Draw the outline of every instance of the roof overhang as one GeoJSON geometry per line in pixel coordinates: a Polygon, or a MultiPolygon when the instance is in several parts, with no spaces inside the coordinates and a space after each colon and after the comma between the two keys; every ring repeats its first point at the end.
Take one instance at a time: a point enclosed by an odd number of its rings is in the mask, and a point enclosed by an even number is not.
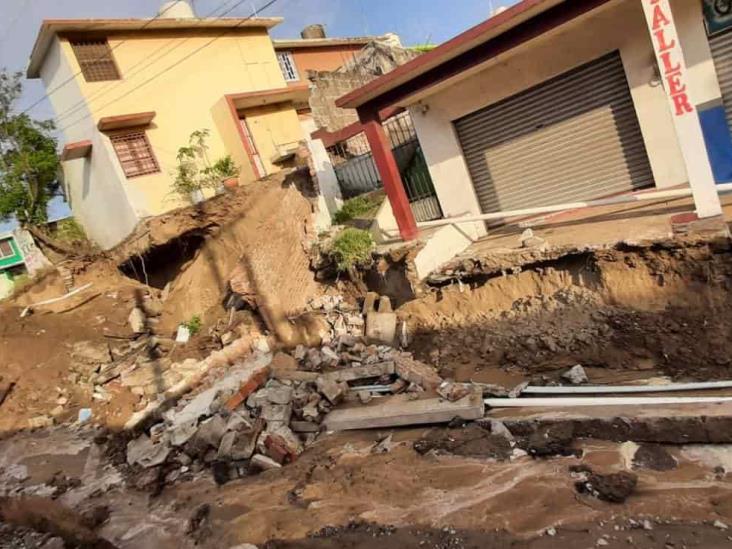
{"type": "Polygon", "coordinates": [[[337,106],[343,108],[357,108],[365,106],[367,110],[379,110],[391,105],[408,103],[405,99],[449,79],[457,77],[462,73],[546,32],[611,0],[522,0],[507,10],[487,20],[386,74],[343,96],[336,101],[337,106]]]}
{"type": "Polygon", "coordinates": [[[287,50],[313,48],[340,47],[347,46],[362,47],[377,39],[379,37],[354,37],[350,38],[329,38],[307,39],[284,39],[272,40],[274,46],[276,50],[287,50]]]}
{"type": "Polygon", "coordinates": [[[274,104],[287,102],[291,102],[297,104],[303,103],[307,104],[309,97],[309,84],[300,84],[281,88],[227,95],[227,99],[232,103],[237,110],[242,110],[274,104]]]}
{"type": "Polygon", "coordinates": [[[90,155],[92,150],[92,142],[89,140],[82,141],[66,144],[60,156],[60,161],[68,161],[86,157],[90,155]]]}
{"type": "Polygon", "coordinates": [[[30,58],[27,70],[27,78],[39,78],[40,70],[49,48],[55,36],[59,34],[67,34],[80,33],[90,34],[124,32],[148,32],[158,30],[216,30],[227,31],[243,28],[259,28],[270,29],[284,20],[280,17],[256,17],[252,18],[203,18],[169,19],[163,18],[141,19],[54,19],[44,20],[39,30],[30,58]]]}
{"type": "Polygon", "coordinates": [[[127,128],[145,126],[149,125],[156,116],[156,112],[152,111],[145,112],[106,117],[100,119],[97,126],[100,131],[105,132],[127,128]]]}

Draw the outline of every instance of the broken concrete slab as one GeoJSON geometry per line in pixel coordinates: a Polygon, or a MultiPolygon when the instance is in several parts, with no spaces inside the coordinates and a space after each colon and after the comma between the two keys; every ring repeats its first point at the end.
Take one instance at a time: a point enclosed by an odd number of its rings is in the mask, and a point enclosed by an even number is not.
{"type": "Polygon", "coordinates": [[[466,420],[474,420],[483,417],[485,410],[482,395],[477,391],[455,402],[450,402],[440,398],[431,398],[415,400],[406,400],[399,396],[382,400],[378,406],[372,406],[335,410],[327,415],[324,422],[328,430],[339,431],[345,430],[379,428],[412,425],[439,423],[446,423],[457,417],[466,420]]]}
{"type": "Polygon", "coordinates": [[[578,364],[566,372],[562,374],[561,378],[566,381],[574,385],[579,385],[583,384],[588,383],[589,380],[585,371],[582,365],[578,364]]]}
{"type": "Polygon", "coordinates": [[[146,468],[153,467],[164,463],[170,453],[171,449],[166,440],[161,440],[157,442],[153,442],[147,435],[144,434],[139,437],[130,441],[127,445],[127,462],[130,466],[138,464],[146,468]]]}
{"type": "Polygon", "coordinates": [[[348,390],[348,384],[338,382],[326,376],[320,376],[317,381],[316,384],[318,390],[331,404],[336,405],[341,401],[348,390]]]}
{"type": "Polygon", "coordinates": [[[393,375],[395,372],[395,364],[392,360],[383,362],[350,368],[345,368],[332,372],[321,375],[321,378],[327,379],[338,383],[370,378],[380,377],[386,375],[393,375]]]}
{"type": "Polygon", "coordinates": [[[411,383],[415,383],[427,390],[435,390],[439,387],[443,380],[432,367],[428,365],[403,355],[399,355],[394,358],[395,366],[395,373],[401,378],[411,383]]]}
{"type": "Polygon", "coordinates": [[[128,317],[128,322],[133,332],[137,334],[145,332],[147,328],[146,323],[146,317],[145,313],[142,309],[138,307],[134,307],[130,313],[128,317]]]}
{"type": "Polygon", "coordinates": [[[272,422],[277,422],[285,424],[289,423],[292,413],[292,407],[290,404],[280,405],[268,403],[262,407],[260,417],[269,423],[272,422]]]}

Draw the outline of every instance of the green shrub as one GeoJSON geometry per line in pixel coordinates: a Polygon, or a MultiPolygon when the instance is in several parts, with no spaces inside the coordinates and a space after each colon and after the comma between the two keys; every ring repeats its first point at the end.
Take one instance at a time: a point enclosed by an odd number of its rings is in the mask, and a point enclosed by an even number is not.
{"type": "Polygon", "coordinates": [[[195,315],[187,322],[182,324],[188,329],[191,336],[196,335],[201,329],[202,325],[202,321],[199,315],[195,315]]]}
{"type": "Polygon", "coordinates": [[[59,221],[56,228],[55,237],[61,241],[70,242],[86,241],[86,235],[82,227],[78,224],[74,218],[68,218],[59,221]]]}
{"type": "Polygon", "coordinates": [[[333,217],[334,224],[343,224],[356,218],[363,216],[373,216],[383,200],[383,196],[363,195],[345,201],[342,207],[333,217]]]}
{"type": "Polygon", "coordinates": [[[372,260],[371,254],[374,244],[371,234],[367,231],[353,228],[347,228],[337,235],[334,240],[331,247],[331,255],[335,260],[338,270],[342,272],[347,271],[353,267],[366,266],[370,264],[372,260]]]}

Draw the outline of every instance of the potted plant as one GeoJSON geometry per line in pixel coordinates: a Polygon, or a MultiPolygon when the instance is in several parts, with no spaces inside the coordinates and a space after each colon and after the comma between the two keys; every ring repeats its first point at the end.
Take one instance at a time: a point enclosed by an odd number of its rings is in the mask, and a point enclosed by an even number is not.
{"type": "Polygon", "coordinates": [[[209,135],[209,130],[196,130],[190,135],[188,145],[179,148],[177,156],[178,165],[176,169],[173,190],[184,197],[189,197],[195,204],[204,201],[203,188],[214,188],[220,185],[220,181],[208,158],[206,140],[209,135]]]}
{"type": "Polygon", "coordinates": [[[233,160],[230,155],[220,158],[213,166],[213,170],[226,189],[235,189],[239,183],[239,168],[233,160]]]}

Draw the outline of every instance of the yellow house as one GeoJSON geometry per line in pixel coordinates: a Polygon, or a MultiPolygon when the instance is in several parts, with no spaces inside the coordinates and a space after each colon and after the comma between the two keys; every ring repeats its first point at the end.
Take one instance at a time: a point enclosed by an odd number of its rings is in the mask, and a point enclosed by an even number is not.
{"type": "Polygon", "coordinates": [[[209,129],[208,154],[212,161],[229,154],[240,168],[240,183],[250,182],[279,169],[273,161],[304,139],[296,108],[307,103],[308,86],[287,86],[268,32],[282,18],[197,18],[186,1],[175,0],[164,5],[157,17],[150,19],[114,19],[44,20],[31,55],[26,76],[43,80],[65,144],[62,160],[67,195],[75,216],[93,240],[107,250],[125,238],[143,218],[157,215],[190,203],[191,197],[173,192],[178,148],[187,144],[189,135],[196,130],[209,129]]]}

